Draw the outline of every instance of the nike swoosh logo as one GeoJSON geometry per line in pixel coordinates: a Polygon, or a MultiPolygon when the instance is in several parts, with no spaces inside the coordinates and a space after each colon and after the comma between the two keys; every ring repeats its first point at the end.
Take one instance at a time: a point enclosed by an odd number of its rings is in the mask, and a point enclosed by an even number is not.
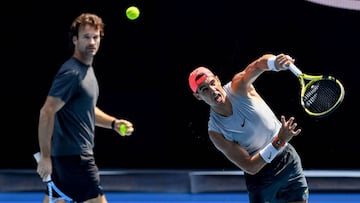
{"type": "Polygon", "coordinates": [[[268,158],[268,160],[270,160],[272,156],[272,152],[270,152],[268,158]]]}
{"type": "Polygon", "coordinates": [[[241,127],[244,127],[245,125],[245,123],[246,119],[244,117],[243,124],[242,122],[241,127]]]}

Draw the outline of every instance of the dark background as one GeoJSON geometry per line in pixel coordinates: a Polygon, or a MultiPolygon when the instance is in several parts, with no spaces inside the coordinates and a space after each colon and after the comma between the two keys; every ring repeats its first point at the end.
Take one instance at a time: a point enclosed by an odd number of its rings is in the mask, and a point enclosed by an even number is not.
{"type": "Polygon", "coordinates": [[[0,152],[2,157],[1,168],[10,169],[35,168],[32,154],[38,150],[37,137],[38,115],[54,76],[59,67],[72,53],[68,45],[67,32],[72,20],[82,12],[93,12],[101,16],[106,24],[104,38],[94,64],[100,87],[99,107],[110,114],[133,121],[136,129],[132,137],[122,137],[110,130],[97,128],[95,150],[98,164],[101,168],[150,169],[236,169],[210,142],[207,136],[208,106],[192,97],[187,81],[188,73],[198,65],[210,66],[225,84],[233,75],[255,59],[265,53],[287,53],[294,57],[297,65],[305,72],[316,74],[328,73],[340,79],[344,84],[346,95],[342,105],[330,116],[323,118],[313,118],[305,114],[299,103],[299,85],[296,77],[289,72],[267,72],[258,79],[255,85],[277,115],[295,116],[303,132],[291,141],[301,155],[305,169],[360,169],[358,136],[359,110],[356,106],[359,89],[357,78],[359,63],[360,46],[359,35],[360,11],[322,6],[302,0],[281,1],[197,0],[159,0],[153,1],[141,0],[71,0],[73,1],[13,2],[2,8],[2,56],[1,90],[3,111],[2,122],[3,127],[0,152]],[[130,21],[125,16],[125,9],[131,5],[137,5],[142,12],[138,20],[130,21]]]}

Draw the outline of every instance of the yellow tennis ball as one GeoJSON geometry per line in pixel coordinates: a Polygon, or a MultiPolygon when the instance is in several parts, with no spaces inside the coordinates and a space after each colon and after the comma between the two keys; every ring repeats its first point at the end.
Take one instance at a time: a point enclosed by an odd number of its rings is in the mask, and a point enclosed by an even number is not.
{"type": "Polygon", "coordinates": [[[121,124],[119,128],[119,131],[122,136],[125,136],[127,131],[127,126],[125,124],[121,124]]]}
{"type": "Polygon", "coordinates": [[[133,20],[137,19],[139,17],[140,13],[139,9],[135,6],[131,6],[127,8],[126,11],[126,15],[128,19],[133,20]]]}

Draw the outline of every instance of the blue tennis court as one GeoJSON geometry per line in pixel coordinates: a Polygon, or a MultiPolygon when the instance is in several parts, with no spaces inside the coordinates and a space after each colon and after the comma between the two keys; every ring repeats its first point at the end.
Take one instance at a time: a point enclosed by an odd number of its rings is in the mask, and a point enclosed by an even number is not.
{"type": "MultiPolygon", "coordinates": [[[[248,203],[248,197],[246,191],[243,173],[240,171],[215,171],[207,170],[203,171],[183,170],[105,170],[101,171],[103,186],[109,203],[193,203],[197,202],[212,203],[248,203]]],[[[339,170],[333,171],[316,171],[305,171],[309,185],[310,192],[309,203],[360,203],[360,171],[343,171],[339,170]]],[[[35,170],[4,170],[0,171],[0,203],[40,203],[43,198],[43,192],[45,185],[39,178],[35,170]]]]}
{"type": "MultiPolygon", "coordinates": [[[[248,201],[246,193],[206,193],[198,194],[176,193],[131,193],[111,192],[106,193],[109,203],[159,203],[157,202],[164,203],[192,203],[196,202],[219,203],[247,203],[248,201]]],[[[309,203],[360,203],[360,193],[316,193],[310,195],[309,203]]],[[[0,202],[13,203],[37,203],[41,202],[43,197],[43,193],[39,192],[8,192],[6,193],[0,193],[0,202]]]]}

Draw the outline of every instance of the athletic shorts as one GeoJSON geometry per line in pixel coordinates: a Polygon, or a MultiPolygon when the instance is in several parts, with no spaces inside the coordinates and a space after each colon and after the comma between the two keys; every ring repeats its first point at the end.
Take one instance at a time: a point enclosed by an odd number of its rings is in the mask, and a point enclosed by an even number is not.
{"type": "MultiPolygon", "coordinates": [[[[82,202],[94,198],[98,197],[99,194],[102,195],[104,194],[100,183],[100,179],[98,167],[96,166],[95,161],[93,155],[73,155],[69,156],[62,156],[52,157],[52,161],[53,171],[51,177],[54,183],[59,189],[62,192],[77,202],[82,202]]],[[[53,197],[59,197],[59,193],[53,192],[53,197]]],[[[48,189],[46,193],[48,194],[48,189]]]]}
{"type": "Polygon", "coordinates": [[[302,167],[300,157],[292,145],[288,143],[284,149],[275,159],[256,174],[252,175],[246,173],[244,174],[246,185],[248,190],[250,203],[284,203],[296,201],[302,201],[308,199],[308,186],[302,167]]]}

